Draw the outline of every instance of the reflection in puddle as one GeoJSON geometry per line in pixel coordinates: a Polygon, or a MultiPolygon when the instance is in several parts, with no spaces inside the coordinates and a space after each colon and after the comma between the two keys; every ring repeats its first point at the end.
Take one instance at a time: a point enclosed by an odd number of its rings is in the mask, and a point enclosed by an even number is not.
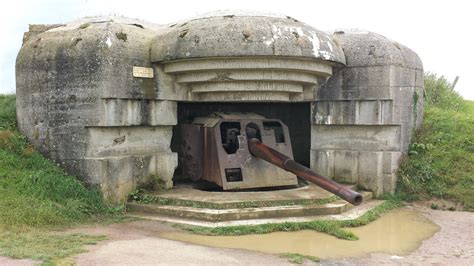
{"type": "Polygon", "coordinates": [[[244,249],[276,254],[289,252],[315,256],[322,258],[335,258],[363,256],[373,252],[380,252],[398,255],[406,255],[418,248],[422,241],[429,238],[438,231],[439,227],[416,212],[404,209],[398,209],[365,226],[347,229],[353,232],[359,237],[358,241],[341,240],[326,234],[308,230],[293,232],[278,232],[262,235],[230,236],[204,236],[178,232],[163,233],[161,237],[205,246],[244,249]]]}

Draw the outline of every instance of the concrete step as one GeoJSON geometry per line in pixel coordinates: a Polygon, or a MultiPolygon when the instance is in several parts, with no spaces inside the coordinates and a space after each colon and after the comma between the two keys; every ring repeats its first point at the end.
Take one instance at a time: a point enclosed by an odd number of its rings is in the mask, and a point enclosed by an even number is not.
{"type": "Polygon", "coordinates": [[[194,219],[188,219],[154,214],[140,213],[129,213],[128,216],[143,219],[170,223],[191,225],[195,226],[212,227],[239,226],[246,226],[264,224],[273,224],[291,222],[308,222],[318,220],[335,221],[352,220],[360,217],[385,201],[381,200],[371,199],[364,202],[360,205],[352,208],[341,214],[329,215],[302,216],[300,217],[285,217],[261,219],[240,220],[216,222],[202,221],[194,219]]]}
{"type": "MultiPolygon", "coordinates": [[[[148,216],[152,215],[194,220],[212,222],[216,222],[259,219],[281,218],[290,217],[298,217],[324,215],[332,215],[341,214],[354,207],[350,204],[342,200],[337,200],[333,202],[323,204],[295,205],[289,205],[249,208],[239,208],[217,209],[180,206],[152,204],[137,203],[131,202],[126,205],[127,211],[130,215],[137,216],[144,215],[148,216]]],[[[370,192],[361,192],[365,201],[371,200],[373,194],[370,192]]]]}
{"type": "MultiPolygon", "coordinates": [[[[154,191],[143,195],[149,201],[156,202],[160,205],[167,205],[193,207],[215,209],[231,209],[267,207],[297,205],[316,205],[336,202],[338,197],[331,193],[311,183],[304,186],[292,188],[251,191],[219,191],[209,190],[208,183],[193,182],[195,183],[176,184],[171,190],[154,191]]],[[[356,190],[355,185],[344,185],[348,189],[356,190]]]]}

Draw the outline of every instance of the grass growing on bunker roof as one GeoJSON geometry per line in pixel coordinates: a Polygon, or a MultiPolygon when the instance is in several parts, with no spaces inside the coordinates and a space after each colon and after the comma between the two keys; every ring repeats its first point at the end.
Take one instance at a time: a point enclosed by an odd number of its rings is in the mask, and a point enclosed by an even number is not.
{"type": "Polygon", "coordinates": [[[444,77],[440,77],[433,74],[426,74],[425,79],[425,88],[426,92],[424,121],[421,128],[416,134],[415,138],[410,147],[409,154],[403,161],[399,170],[397,192],[402,195],[416,196],[423,199],[433,197],[450,200],[463,205],[465,210],[474,211],[474,102],[465,100],[455,91],[451,90],[451,85],[444,77]]]}
{"type": "Polygon", "coordinates": [[[19,132],[16,126],[15,95],[0,95],[0,255],[18,258],[31,258],[48,263],[57,258],[63,258],[81,252],[84,245],[92,244],[104,237],[68,234],[49,231],[85,223],[104,222],[119,218],[115,209],[107,205],[103,202],[101,193],[96,189],[88,189],[74,177],[67,174],[54,163],[46,159],[33,148],[19,132]]]}

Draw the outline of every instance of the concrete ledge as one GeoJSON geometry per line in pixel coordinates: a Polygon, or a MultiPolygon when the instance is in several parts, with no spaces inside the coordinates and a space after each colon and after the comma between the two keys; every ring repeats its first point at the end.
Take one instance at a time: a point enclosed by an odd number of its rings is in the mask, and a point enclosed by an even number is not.
{"type": "Polygon", "coordinates": [[[163,97],[186,101],[309,101],[314,100],[314,96],[319,80],[329,77],[332,73],[332,67],[330,63],[314,59],[293,58],[289,57],[285,58],[268,56],[261,57],[243,57],[205,58],[170,61],[155,64],[155,70],[157,74],[159,87],[164,88],[163,97]]]}
{"type": "Polygon", "coordinates": [[[343,125],[375,125],[392,124],[393,110],[393,101],[391,100],[379,99],[381,100],[346,100],[324,101],[317,101],[313,103],[312,110],[312,123],[320,125],[338,124],[343,125]]]}
{"type": "MultiPolygon", "coordinates": [[[[135,214],[155,215],[212,222],[289,217],[296,217],[320,215],[340,214],[350,209],[352,205],[317,186],[312,184],[300,188],[263,191],[219,191],[206,191],[202,190],[207,183],[197,183],[176,185],[172,190],[158,191],[146,195],[148,199],[152,198],[151,203],[130,202],[126,204],[127,212],[135,214]]],[[[372,198],[372,192],[361,192],[366,202],[372,198]]]]}
{"type": "Polygon", "coordinates": [[[171,61],[164,63],[164,72],[169,74],[190,72],[195,71],[199,71],[232,70],[236,69],[241,70],[245,69],[258,70],[271,70],[300,71],[313,74],[319,76],[323,76],[327,77],[332,75],[332,66],[326,62],[322,61],[308,59],[288,58],[280,58],[271,56],[273,57],[240,57],[216,58],[194,59],[171,61]]]}
{"type": "Polygon", "coordinates": [[[312,125],[311,130],[312,141],[311,144],[311,149],[318,150],[345,150],[380,151],[400,151],[401,127],[400,125],[312,125]]]}
{"type": "Polygon", "coordinates": [[[225,92],[199,93],[196,97],[193,97],[193,101],[201,101],[208,102],[206,101],[215,102],[266,102],[270,101],[275,102],[287,102],[291,101],[291,94],[287,92],[274,91],[272,92],[260,92],[258,91],[244,92],[238,91],[240,92],[231,92],[233,93],[225,92]]]}
{"type": "Polygon", "coordinates": [[[318,79],[313,73],[298,71],[293,71],[286,69],[282,70],[266,69],[261,70],[255,69],[244,69],[236,70],[234,69],[230,71],[228,70],[217,71],[195,72],[197,71],[182,73],[177,76],[176,83],[183,83],[210,82],[216,82],[229,80],[248,81],[277,81],[279,80],[284,81],[314,84],[318,84],[318,79]]]}
{"type": "Polygon", "coordinates": [[[153,126],[160,125],[177,125],[177,106],[176,102],[172,101],[151,100],[139,99],[105,98],[101,99],[101,108],[100,121],[98,126],[130,126],[149,125],[153,126]]]}
{"type": "MultiPolygon", "coordinates": [[[[214,222],[239,220],[254,219],[261,219],[281,217],[294,217],[318,215],[323,215],[340,214],[353,207],[349,203],[340,200],[332,203],[317,205],[305,205],[283,206],[279,206],[252,208],[225,209],[221,210],[213,209],[178,206],[131,203],[127,203],[127,211],[134,213],[156,214],[160,215],[214,222]]],[[[363,192],[364,200],[369,200],[372,196],[372,192],[363,192]]]]}
{"type": "Polygon", "coordinates": [[[150,127],[142,126],[132,127],[124,126],[122,127],[88,127],[89,136],[86,157],[105,157],[114,156],[137,155],[171,151],[170,150],[169,145],[172,135],[172,126],[166,126],[150,127]]]}
{"type": "MultiPolygon", "coordinates": [[[[273,189],[266,191],[228,191],[224,192],[220,191],[209,191],[208,185],[197,182],[189,184],[177,184],[172,190],[151,192],[149,195],[159,199],[187,201],[201,203],[209,203],[220,206],[219,209],[232,208],[236,208],[246,202],[259,203],[258,206],[276,206],[289,205],[281,203],[290,201],[296,204],[302,205],[313,204],[317,202],[325,201],[335,195],[311,183],[306,186],[294,188],[280,189],[273,189]]],[[[347,186],[353,189],[352,185],[347,186]]]]}
{"type": "Polygon", "coordinates": [[[199,226],[212,227],[237,226],[246,225],[254,225],[275,223],[298,222],[307,222],[317,220],[329,220],[327,221],[348,220],[357,219],[372,209],[384,202],[381,200],[370,200],[358,206],[354,207],[340,214],[320,215],[313,216],[291,217],[277,218],[255,219],[213,222],[190,219],[152,214],[140,213],[129,213],[128,216],[165,222],[184,224],[199,226]]]}

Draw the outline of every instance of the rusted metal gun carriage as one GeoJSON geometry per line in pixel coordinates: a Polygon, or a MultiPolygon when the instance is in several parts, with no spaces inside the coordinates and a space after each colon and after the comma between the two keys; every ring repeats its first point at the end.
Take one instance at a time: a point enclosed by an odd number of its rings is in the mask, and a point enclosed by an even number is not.
{"type": "Polygon", "coordinates": [[[298,184],[297,176],[313,183],[355,205],[359,205],[362,201],[361,195],[329,179],[314,172],[308,168],[294,161],[288,127],[278,119],[268,119],[255,113],[215,113],[208,117],[201,117],[195,118],[192,124],[183,124],[181,128],[183,137],[182,144],[182,155],[183,174],[193,180],[203,179],[214,183],[226,190],[233,190],[253,188],[290,186],[294,186],[298,184]],[[271,164],[278,166],[273,168],[271,164]]]}

